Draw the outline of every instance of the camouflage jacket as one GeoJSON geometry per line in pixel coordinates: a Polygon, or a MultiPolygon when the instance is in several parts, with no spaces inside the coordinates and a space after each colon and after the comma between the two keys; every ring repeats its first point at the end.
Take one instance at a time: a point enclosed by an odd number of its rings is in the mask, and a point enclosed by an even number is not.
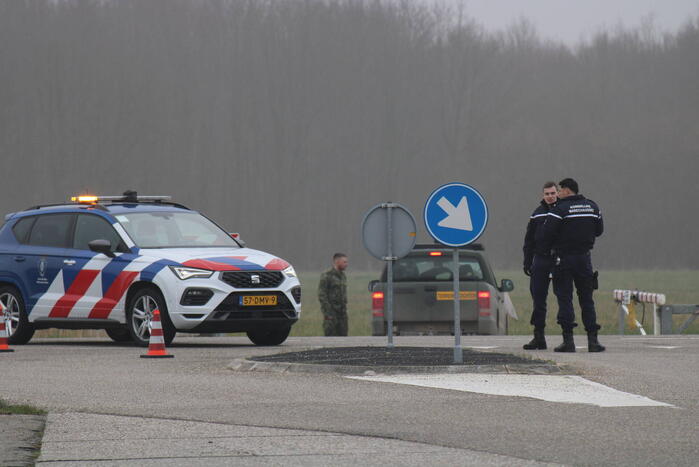
{"type": "Polygon", "coordinates": [[[318,296],[323,314],[337,312],[346,312],[347,298],[347,286],[346,275],[342,272],[333,268],[321,274],[320,281],[318,287],[318,296]]]}

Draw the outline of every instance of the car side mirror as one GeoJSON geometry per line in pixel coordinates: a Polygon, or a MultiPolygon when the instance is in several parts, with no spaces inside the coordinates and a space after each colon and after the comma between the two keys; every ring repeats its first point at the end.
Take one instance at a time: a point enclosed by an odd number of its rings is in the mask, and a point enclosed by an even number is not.
{"type": "Polygon", "coordinates": [[[512,280],[508,279],[502,279],[500,289],[503,292],[510,292],[515,289],[514,288],[514,284],[512,280]]]}
{"type": "Polygon", "coordinates": [[[369,282],[368,287],[368,291],[373,293],[375,285],[380,282],[377,280],[373,280],[369,282]]]}
{"type": "Polygon", "coordinates": [[[115,255],[111,249],[111,243],[109,240],[101,239],[97,239],[89,242],[88,245],[89,249],[94,252],[101,253],[111,258],[115,257],[115,255]]]}
{"type": "Polygon", "coordinates": [[[235,232],[228,233],[233,239],[237,241],[237,242],[241,247],[245,247],[246,245],[245,241],[242,240],[239,233],[235,232]]]}

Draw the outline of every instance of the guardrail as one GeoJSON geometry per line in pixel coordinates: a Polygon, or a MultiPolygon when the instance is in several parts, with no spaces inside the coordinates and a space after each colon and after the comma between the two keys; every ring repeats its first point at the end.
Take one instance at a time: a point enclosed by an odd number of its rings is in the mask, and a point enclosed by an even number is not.
{"type": "Polygon", "coordinates": [[[676,304],[674,305],[665,305],[660,307],[661,321],[660,325],[661,329],[661,334],[680,334],[699,317],[699,305],[693,304],[676,304]],[[677,332],[673,332],[673,326],[672,315],[675,314],[687,314],[692,315],[685,320],[685,322],[678,328],[677,332]]]}
{"type": "Polygon", "coordinates": [[[627,320],[630,327],[636,327],[639,331],[641,335],[647,335],[646,331],[636,317],[636,305],[641,303],[645,309],[646,304],[652,305],[653,327],[653,335],[660,335],[662,332],[660,312],[658,306],[664,305],[666,298],[664,294],[633,290],[627,290],[615,289],[613,292],[614,301],[618,304],[619,314],[619,334],[623,335],[625,330],[625,324],[627,320]]]}
{"type": "Polygon", "coordinates": [[[648,305],[652,306],[653,330],[653,335],[679,334],[688,328],[699,316],[699,304],[665,304],[666,298],[664,294],[633,290],[625,290],[615,289],[613,293],[614,300],[618,304],[619,314],[619,334],[624,335],[625,326],[628,322],[629,327],[638,329],[641,335],[648,335],[636,316],[636,305],[641,304],[644,308],[648,305]],[[673,329],[673,321],[672,316],[678,314],[690,315],[675,332],[673,329]]]}

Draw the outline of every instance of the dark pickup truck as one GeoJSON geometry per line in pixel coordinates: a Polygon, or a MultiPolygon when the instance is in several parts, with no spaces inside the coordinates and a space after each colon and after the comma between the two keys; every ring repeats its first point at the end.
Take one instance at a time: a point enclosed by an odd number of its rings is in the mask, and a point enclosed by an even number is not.
{"type": "MultiPolygon", "coordinates": [[[[394,263],[394,314],[393,323],[395,335],[413,335],[417,334],[436,335],[453,335],[454,314],[453,293],[453,249],[440,245],[416,245],[412,252],[394,263]]],[[[498,286],[493,272],[485,256],[483,247],[478,243],[459,248],[459,272],[461,311],[461,334],[507,335],[509,309],[512,305],[506,293],[514,289],[512,280],[504,279],[498,286]]],[[[372,335],[386,335],[387,320],[385,294],[387,290],[387,269],[385,266],[380,279],[369,282],[369,290],[372,294],[372,335]]]]}

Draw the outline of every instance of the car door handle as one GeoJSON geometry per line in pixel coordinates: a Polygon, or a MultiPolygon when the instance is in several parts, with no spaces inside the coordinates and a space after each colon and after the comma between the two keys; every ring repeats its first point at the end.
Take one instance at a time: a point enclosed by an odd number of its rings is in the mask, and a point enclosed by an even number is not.
{"type": "Polygon", "coordinates": [[[67,259],[63,260],[64,264],[71,266],[75,264],[77,262],[74,260],[70,260],[67,259]]]}
{"type": "Polygon", "coordinates": [[[26,258],[22,256],[15,256],[14,259],[16,262],[21,262],[25,261],[26,258]]]}

